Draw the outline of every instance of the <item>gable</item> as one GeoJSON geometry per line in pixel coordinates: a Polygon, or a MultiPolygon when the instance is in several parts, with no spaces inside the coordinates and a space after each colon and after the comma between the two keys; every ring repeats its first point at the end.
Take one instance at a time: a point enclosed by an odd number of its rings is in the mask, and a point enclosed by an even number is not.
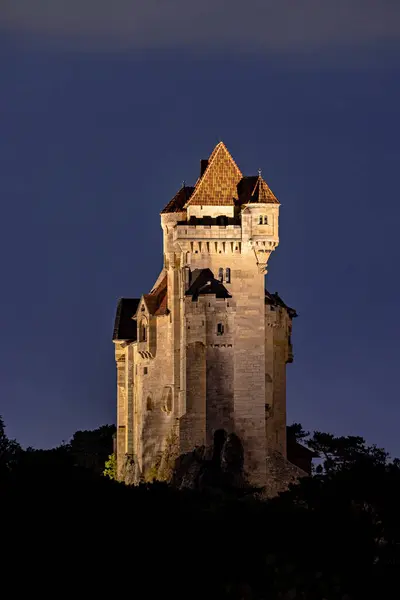
{"type": "Polygon", "coordinates": [[[198,181],[191,197],[185,206],[202,205],[227,206],[234,206],[238,198],[237,186],[242,178],[242,174],[223,142],[220,142],[215,148],[210,157],[204,172],[198,181]]]}

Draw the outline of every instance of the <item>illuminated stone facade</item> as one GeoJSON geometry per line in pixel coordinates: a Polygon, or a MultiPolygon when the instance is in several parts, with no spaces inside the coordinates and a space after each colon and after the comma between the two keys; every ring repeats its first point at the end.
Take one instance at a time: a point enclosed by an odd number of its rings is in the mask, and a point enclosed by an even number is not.
{"type": "Polygon", "coordinates": [[[286,366],[293,358],[291,340],[292,320],[296,313],[277,296],[265,290],[265,275],[270,254],[278,246],[279,202],[261,176],[244,177],[224,144],[220,141],[208,160],[201,160],[201,174],[194,187],[183,186],[161,213],[163,239],[164,266],[152,290],[140,298],[121,299],[118,305],[114,333],[115,354],[117,367],[117,438],[116,445],[118,472],[124,478],[127,461],[134,470],[136,481],[161,469],[166,452],[178,454],[189,452],[196,446],[211,446],[216,429],[236,433],[241,439],[244,450],[244,468],[250,483],[266,486],[269,480],[271,457],[278,456],[281,463],[286,465],[286,366]]]}

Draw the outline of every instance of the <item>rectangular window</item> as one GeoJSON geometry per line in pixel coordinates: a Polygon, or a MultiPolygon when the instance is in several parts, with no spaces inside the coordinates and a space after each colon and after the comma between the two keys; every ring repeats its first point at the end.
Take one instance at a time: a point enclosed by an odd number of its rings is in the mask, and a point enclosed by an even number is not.
{"type": "Polygon", "coordinates": [[[147,375],[148,371],[148,367],[144,367],[143,371],[144,375],[147,375]]]}
{"type": "Polygon", "coordinates": [[[230,268],[226,268],[226,283],[230,283],[231,281],[231,272],[230,268]]]}
{"type": "Polygon", "coordinates": [[[217,335],[223,335],[224,331],[224,325],[222,323],[218,323],[217,328],[217,335]]]}

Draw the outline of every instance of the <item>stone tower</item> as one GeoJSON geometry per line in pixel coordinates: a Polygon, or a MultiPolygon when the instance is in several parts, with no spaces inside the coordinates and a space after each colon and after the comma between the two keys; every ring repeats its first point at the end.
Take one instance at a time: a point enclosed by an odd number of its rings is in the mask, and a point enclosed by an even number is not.
{"type": "Polygon", "coordinates": [[[294,312],[279,297],[265,290],[265,277],[270,253],[278,246],[279,202],[261,175],[244,177],[224,144],[220,142],[207,160],[201,160],[200,175],[194,187],[183,186],[160,214],[163,233],[163,268],[151,292],[135,299],[121,299],[118,305],[113,338],[117,367],[117,464],[121,478],[127,459],[134,468],[136,479],[161,466],[166,452],[185,453],[197,446],[212,444],[214,433],[220,429],[239,435],[244,449],[244,468],[250,483],[265,486],[271,478],[280,478],[286,462],[286,364],[292,361],[291,331],[294,312]]]}

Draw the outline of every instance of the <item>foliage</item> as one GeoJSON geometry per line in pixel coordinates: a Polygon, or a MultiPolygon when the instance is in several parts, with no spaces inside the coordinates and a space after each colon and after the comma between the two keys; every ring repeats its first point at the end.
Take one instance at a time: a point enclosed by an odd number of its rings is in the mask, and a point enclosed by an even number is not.
{"type": "Polygon", "coordinates": [[[108,459],[105,463],[105,468],[102,474],[112,480],[116,480],[117,478],[117,465],[115,453],[111,453],[113,454],[109,455],[108,459]]]}
{"type": "Polygon", "coordinates": [[[151,483],[158,480],[158,473],[159,469],[160,461],[155,462],[151,467],[146,470],[144,477],[145,482],[147,483],[151,483]]]}
{"type": "Polygon", "coordinates": [[[96,475],[102,475],[105,462],[113,451],[113,436],[116,430],[115,425],[106,425],[93,430],[89,430],[77,431],[73,436],[69,443],[69,449],[74,459],[76,465],[80,467],[92,470],[96,475]]]}
{"type": "MultiPolygon", "coordinates": [[[[104,565],[111,550],[120,573],[136,572],[150,575],[150,558],[158,551],[157,577],[145,577],[145,592],[150,597],[173,594],[174,598],[197,598],[214,597],[224,600],[322,600],[352,600],[391,597],[400,564],[400,469],[398,460],[390,460],[386,452],[355,436],[337,437],[319,432],[300,438],[321,456],[322,469],[274,500],[262,501],[251,495],[180,491],[165,483],[157,482],[131,486],[122,485],[108,477],[98,476],[88,460],[88,467],[79,466],[69,444],[50,450],[22,450],[6,439],[3,423],[0,432],[1,456],[12,457],[11,477],[2,477],[0,490],[3,516],[19,527],[2,528],[2,547],[13,562],[18,555],[19,567],[28,573],[28,567],[42,573],[44,563],[54,578],[64,579],[81,592],[87,584],[91,594],[104,592],[108,577],[93,577],[93,569],[87,565],[104,565]],[[38,552],[20,552],[23,546],[34,548],[38,552]],[[66,564],[74,566],[65,578],[66,564]],[[112,515],[105,524],[104,515],[112,515]]],[[[301,426],[295,430],[302,435],[301,426]]]]}
{"type": "Polygon", "coordinates": [[[307,446],[317,454],[323,461],[316,472],[321,473],[332,474],[345,469],[350,468],[357,464],[368,464],[372,466],[385,465],[388,458],[388,453],[374,445],[369,446],[362,437],[356,436],[344,436],[336,437],[331,434],[316,431],[310,439],[306,440],[307,446]]]}
{"type": "Polygon", "coordinates": [[[288,438],[293,438],[296,442],[300,443],[306,439],[310,434],[309,432],[305,431],[300,423],[293,423],[293,424],[287,427],[287,434],[288,438]]]}
{"type": "Polygon", "coordinates": [[[14,440],[8,438],[6,434],[4,422],[0,415],[0,475],[5,476],[11,472],[15,466],[22,451],[20,445],[14,440]]]}

